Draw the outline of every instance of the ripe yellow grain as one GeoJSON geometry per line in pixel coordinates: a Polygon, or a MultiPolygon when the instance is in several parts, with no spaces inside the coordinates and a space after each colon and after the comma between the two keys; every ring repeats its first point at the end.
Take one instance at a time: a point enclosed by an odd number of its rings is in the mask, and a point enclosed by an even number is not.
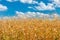
{"type": "Polygon", "coordinates": [[[49,20],[45,20],[35,19],[25,19],[23,20],[6,20],[2,21],[4,20],[0,20],[0,40],[60,40],[60,20],[51,20],[53,21],[49,20]]]}

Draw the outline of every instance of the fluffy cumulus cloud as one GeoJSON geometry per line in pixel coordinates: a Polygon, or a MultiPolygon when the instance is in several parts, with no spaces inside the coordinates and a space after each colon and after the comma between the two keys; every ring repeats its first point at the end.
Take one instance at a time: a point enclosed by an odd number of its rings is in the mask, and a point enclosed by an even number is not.
{"type": "Polygon", "coordinates": [[[20,2],[25,3],[33,4],[38,3],[36,0],[20,0],[20,2]]]}
{"type": "Polygon", "coordinates": [[[56,4],[57,7],[60,7],[60,0],[53,0],[53,3],[56,4]]]}
{"type": "Polygon", "coordinates": [[[18,18],[22,19],[31,18],[36,18],[47,19],[51,19],[54,18],[52,19],[57,18],[60,16],[56,13],[53,14],[49,15],[51,14],[46,14],[38,12],[27,12],[25,13],[16,11],[17,17],[18,18]]]}
{"type": "Polygon", "coordinates": [[[52,3],[48,3],[48,5],[44,5],[46,4],[43,2],[38,3],[36,0],[8,0],[6,1],[12,2],[19,1],[23,3],[34,4],[38,4],[40,5],[35,8],[44,10],[48,9],[46,10],[53,10],[55,8],[52,6],[55,6],[60,7],[60,0],[49,0],[53,2],[52,3]],[[43,6],[43,8],[41,7],[39,6],[43,6]],[[56,5],[54,5],[54,4],[55,4],[56,5]]]}
{"type": "Polygon", "coordinates": [[[19,1],[23,3],[27,3],[32,4],[39,3],[35,0],[7,0],[8,2],[12,2],[19,1]]]}
{"type": "MultiPolygon", "coordinates": [[[[25,13],[16,11],[17,16],[21,18],[36,18],[36,17],[38,14],[34,12],[27,12],[25,13]]],[[[40,14],[40,13],[39,12],[39,14],[40,14]]]]}
{"type": "Polygon", "coordinates": [[[52,3],[53,5],[54,3],[55,7],[60,7],[60,0],[50,0],[52,3]]]}
{"type": "Polygon", "coordinates": [[[49,3],[46,5],[44,2],[40,1],[42,2],[38,3],[38,6],[32,7],[38,10],[55,10],[55,8],[53,4],[49,3]]]}
{"type": "Polygon", "coordinates": [[[30,11],[25,13],[23,12],[16,11],[16,14],[18,15],[10,17],[6,16],[1,18],[0,19],[10,19],[8,20],[16,18],[14,19],[28,19],[32,18],[45,19],[54,20],[55,19],[59,19],[60,17],[57,13],[54,13],[50,15],[51,14],[47,14],[38,12],[30,12],[30,11]]]}
{"type": "Polygon", "coordinates": [[[32,3],[33,0],[20,0],[20,2],[25,3],[32,3]]]}
{"type": "Polygon", "coordinates": [[[8,9],[7,7],[1,4],[0,5],[0,11],[4,11],[8,9]]]}
{"type": "Polygon", "coordinates": [[[54,0],[53,3],[49,3],[46,5],[42,0],[39,4],[36,0],[6,0],[10,2],[17,1],[19,1],[23,3],[33,4],[37,4],[39,6],[35,6],[35,8],[31,7],[27,7],[30,8],[40,10],[55,10],[54,3],[58,4],[59,5],[60,4],[58,0],[56,0],[58,1],[54,0]]]}

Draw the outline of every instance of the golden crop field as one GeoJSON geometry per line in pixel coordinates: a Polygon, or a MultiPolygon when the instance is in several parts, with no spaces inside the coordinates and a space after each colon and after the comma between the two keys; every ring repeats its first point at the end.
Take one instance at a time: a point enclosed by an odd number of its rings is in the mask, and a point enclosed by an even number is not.
{"type": "Polygon", "coordinates": [[[60,20],[47,20],[33,19],[26,19],[24,20],[0,20],[0,40],[60,40],[60,20]]]}

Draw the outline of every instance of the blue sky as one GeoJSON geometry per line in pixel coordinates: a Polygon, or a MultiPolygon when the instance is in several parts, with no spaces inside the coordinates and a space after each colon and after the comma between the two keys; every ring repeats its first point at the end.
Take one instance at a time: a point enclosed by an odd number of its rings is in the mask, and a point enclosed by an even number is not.
{"type": "Polygon", "coordinates": [[[60,12],[60,0],[0,0],[0,16],[16,16],[17,14],[16,15],[17,11],[20,15],[20,11],[21,12],[25,14],[29,12],[32,12],[30,13],[35,12],[36,13],[37,12],[45,14],[52,14],[56,12],[59,16],[60,12]]]}

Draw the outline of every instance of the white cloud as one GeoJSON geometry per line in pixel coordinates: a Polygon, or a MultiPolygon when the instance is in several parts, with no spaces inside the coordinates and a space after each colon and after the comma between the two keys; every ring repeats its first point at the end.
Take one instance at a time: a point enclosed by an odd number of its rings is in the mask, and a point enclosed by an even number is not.
{"type": "Polygon", "coordinates": [[[16,15],[17,14],[19,18],[23,19],[24,18],[25,20],[26,17],[24,13],[22,12],[20,12],[16,11],[16,15]]]}
{"type": "Polygon", "coordinates": [[[34,12],[27,12],[25,13],[16,11],[17,16],[21,18],[35,18],[36,17],[36,13],[34,12]]]}
{"type": "Polygon", "coordinates": [[[33,0],[20,0],[20,2],[25,3],[32,3],[33,0]]]}
{"type": "Polygon", "coordinates": [[[47,4],[47,5],[43,2],[41,1],[38,5],[40,6],[35,6],[35,9],[40,10],[55,10],[54,5],[50,3],[47,4]]]}
{"type": "Polygon", "coordinates": [[[54,9],[54,7],[52,7],[52,5],[54,6],[54,3],[56,7],[60,7],[60,0],[48,0],[51,1],[52,3],[48,3],[48,5],[45,5],[45,3],[44,2],[40,2],[40,3],[37,2],[36,0],[7,0],[8,2],[15,2],[15,1],[19,1],[23,3],[28,3],[28,4],[39,4],[39,6],[36,7],[38,9],[45,10],[47,9],[47,10],[53,10],[54,9]],[[40,7],[40,6],[43,6],[43,7],[40,7]],[[51,4],[53,4],[51,5],[51,4]]]}
{"type": "Polygon", "coordinates": [[[58,18],[60,16],[56,13],[55,13],[52,15],[56,18],[58,18]]]}
{"type": "Polygon", "coordinates": [[[27,18],[35,18],[36,17],[36,13],[34,12],[27,12],[26,15],[27,18]]]}
{"type": "Polygon", "coordinates": [[[37,4],[38,2],[35,0],[20,0],[20,2],[25,3],[33,4],[37,4]]]}
{"type": "Polygon", "coordinates": [[[36,18],[37,14],[36,12],[27,12],[25,13],[16,11],[17,16],[21,18],[36,18]]]}
{"type": "Polygon", "coordinates": [[[52,19],[57,18],[60,16],[56,13],[54,13],[50,15],[48,14],[37,12],[27,12],[25,13],[16,11],[17,17],[18,18],[24,19],[29,18],[36,18],[47,19],[51,19],[54,18],[52,19]]]}
{"type": "Polygon", "coordinates": [[[0,11],[4,11],[8,9],[7,7],[1,4],[0,5],[0,11]]]}
{"type": "Polygon", "coordinates": [[[36,1],[32,1],[32,4],[38,4],[38,2],[36,1]]]}
{"type": "Polygon", "coordinates": [[[5,1],[12,2],[19,1],[17,0],[7,0],[5,1]]]}
{"type": "Polygon", "coordinates": [[[60,0],[54,0],[52,1],[56,4],[60,4],[60,0]]]}
{"type": "Polygon", "coordinates": [[[51,14],[47,14],[38,12],[27,12],[25,13],[16,11],[16,14],[18,15],[10,17],[6,16],[1,18],[0,16],[0,19],[4,19],[2,20],[7,19],[15,19],[13,18],[18,19],[25,19],[32,18],[45,19],[54,20],[55,19],[59,19],[60,17],[57,13],[54,13],[50,15],[51,14]]]}
{"type": "Polygon", "coordinates": [[[53,0],[53,3],[56,4],[56,7],[60,7],[60,0],[53,0]]]}
{"type": "Polygon", "coordinates": [[[7,0],[8,2],[12,2],[19,1],[23,3],[35,4],[39,3],[35,0],[7,0]]]}
{"type": "Polygon", "coordinates": [[[53,5],[54,3],[55,7],[60,7],[60,0],[50,0],[52,3],[53,5]]]}

